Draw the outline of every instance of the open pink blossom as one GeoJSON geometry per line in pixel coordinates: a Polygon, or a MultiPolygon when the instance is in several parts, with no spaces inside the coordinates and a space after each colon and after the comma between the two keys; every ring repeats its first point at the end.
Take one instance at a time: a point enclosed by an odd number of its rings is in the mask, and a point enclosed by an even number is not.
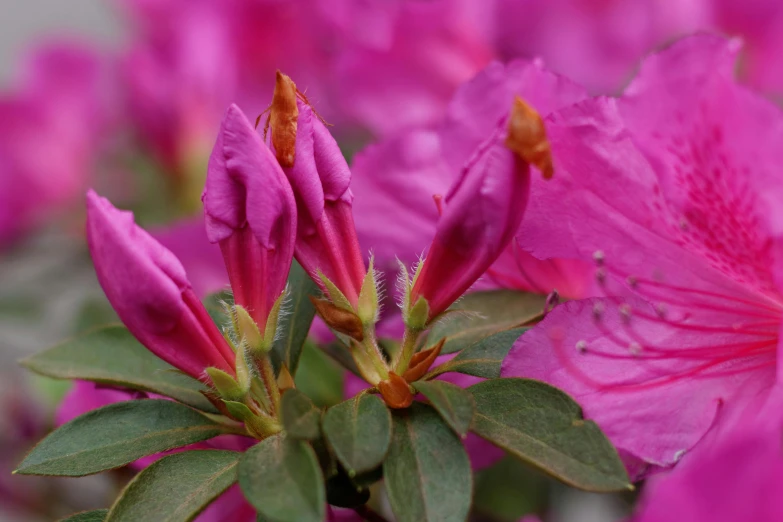
{"type": "Polygon", "coordinates": [[[777,167],[783,162],[778,144],[783,138],[783,116],[777,106],[737,84],[732,75],[739,43],[714,36],[702,35],[686,38],[644,61],[641,71],[620,99],[595,98],[558,111],[549,118],[548,129],[558,174],[549,184],[534,183],[528,213],[519,234],[521,246],[539,257],[569,257],[593,260],[603,297],[562,304],[520,339],[503,364],[503,375],[539,378],[567,391],[581,403],[587,416],[596,420],[633,467],[632,472],[641,474],[646,466],[672,466],[710,431],[728,429],[740,411],[752,409],[762,413],[778,376],[777,355],[783,308],[779,277],[782,187],[777,167]]]}
{"type": "Polygon", "coordinates": [[[206,185],[203,196],[208,239],[219,244],[227,267],[235,302],[247,309],[260,328],[264,328],[271,309],[284,292],[293,256],[296,237],[296,205],[290,185],[272,153],[238,107],[232,104],[226,111],[209,164],[206,185]]]}
{"type": "Polygon", "coordinates": [[[77,44],[50,44],[35,50],[26,62],[19,84],[13,92],[3,94],[0,98],[0,245],[12,240],[80,200],[95,171],[95,156],[102,146],[101,133],[106,127],[108,117],[104,100],[106,73],[102,60],[94,51],[77,44]]]}
{"type": "Polygon", "coordinates": [[[783,498],[780,494],[780,487],[783,482],[783,452],[780,429],[755,431],[749,427],[738,430],[711,450],[683,463],[670,473],[652,481],[646,487],[637,512],[629,522],[668,522],[673,520],[690,521],[733,522],[743,520],[758,522],[775,522],[783,519],[783,498]]]}
{"type": "Polygon", "coordinates": [[[130,332],[155,355],[195,378],[203,378],[206,367],[216,367],[233,375],[235,354],[209,315],[190,285],[183,267],[174,255],[134,223],[132,213],[118,210],[107,200],[90,191],[87,196],[87,239],[98,279],[109,301],[130,332]]]}
{"type": "MultiPolygon", "coordinates": [[[[473,151],[491,134],[498,121],[507,114],[515,95],[523,98],[543,116],[561,107],[586,98],[585,90],[566,79],[545,70],[540,63],[519,60],[506,65],[493,63],[459,89],[450,103],[445,119],[438,128],[407,131],[365,149],[354,158],[352,189],[356,195],[353,208],[357,216],[357,229],[362,246],[375,254],[376,266],[387,273],[397,271],[397,257],[407,265],[412,265],[425,250],[437,227],[440,215],[434,198],[444,196],[473,151]]],[[[521,249],[515,237],[478,284],[483,288],[509,288],[546,294],[556,289],[565,297],[581,297],[587,294],[592,267],[579,260],[551,259],[543,261],[533,257],[521,249]]]]}

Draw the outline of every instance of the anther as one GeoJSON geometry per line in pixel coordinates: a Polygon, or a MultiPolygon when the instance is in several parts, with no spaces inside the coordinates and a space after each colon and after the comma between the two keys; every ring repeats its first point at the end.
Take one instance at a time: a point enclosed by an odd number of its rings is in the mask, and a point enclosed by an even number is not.
{"type": "Polygon", "coordinates": [[[663,319],[665,318],[667,313],[667,309],[666,305],[662,303],[659,303],[655,305],[655,311],[659,318],[663,319]]]}
{"type": "Polygon", "coordinates": [[[626,280],[627,284],[633,289],[635,290],[636,289],[638,285],[638,281],[637,277],[633,276],[628,276],[626,280]]]}
{"type": "Polygon", "coordinates": [[[626,303],[622,303],[618,308],[622,320],[626,325],[630,321],[632,310],[631,306],[626,303]]]}
{"type": "Polygon", "coordinates": [[[593,316],[595,320],[599,320],[601,319],[605,309],[603,303],[595,303],[592,310],[593,316]]]}
{"type": "Polygon", "coordinates": [[[603,285],[606,279],[606,269],[602,267],[601,267],[596,270],[596,271],[595,275],[596,279],[599,284],[603,285]]]}
{"type": "Polygon", "coordinates": [[[442,206],[443,196],[440,194],[433,194],[432,198],[433,198],[439,217],[441,217],[443,213],[443,204],[442,206]]]}
{"type": "Polygon", "coordinates": [[[633,356],[638,356],[641,352],[642,348],[640,344],[639,343],[634,341],[630,343],[628,349],[629,349],[629,353],[633,356]]]}
{"type": "Polygon", "coordinates": [[[580,353],[583,354],[587,351],[587,342],[584,340],[579,340],[575,345],[576,350],[580,353]]]}
{"type": "Polygon", "coordinates": [[[602,266],[604,262],[605,258],[604,252],[601,250],[596,250],[593,254],[593,259],[598,266],[602,266]]]}

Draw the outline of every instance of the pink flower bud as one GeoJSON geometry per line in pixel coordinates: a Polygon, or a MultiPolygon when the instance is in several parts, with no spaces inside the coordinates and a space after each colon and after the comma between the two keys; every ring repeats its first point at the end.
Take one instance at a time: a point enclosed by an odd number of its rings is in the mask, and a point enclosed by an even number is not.
{"type": "Polygon", "coordinates": [[[516,99],[510,117],[503,120],[488,139],[481,144],[464,166],[461,174],[450,190],[445,200],[446,204],[429,251],[411,292],[410,302],[413,306],[421,296],[429,303],[429,320],[441,313],[466,291],[493,263],[509,243],[518,229],[526,207],[530,182],[530,162],[547,162],[551,172],[551,161],[542,123],[537,113],[520,99],[516,99]]]}
{"type": "Polygon", "coordinates": [[[118,210],[107,200],[90,190],[87,195],[87,238],[98,279],[108,299],[123,322],[134,336],[155,355],[195,378],[203,378],[205,367],[216,367],[233,375],[235,355],[193,291],[182,266],[174,255],[134,223],[132,212],[118,210]]]}
{"type": "Polygon", "coordinates": [[[353,220],[352,209],[353,196],[349,188],[351,172],[339,148],[324,124],[290,78],[278,72],[276,87],[268,123],[271,127],[270,142],[296,196],[298,214],[296,258],[320,285],[316,272],[320,270],[340,289],[355,307],[366,271],[353,220]],[[290,149],[294,145],[293,163],[291,162],[290,149]],[[295,145],[289,139],[295,132],[295,145]]]}
{"type": "Polygon", "coordinates": [[[271,152],[237,105],[232,105],[226,111],[214,149],[210,158],[203,200],[205,209],[208,240],[220,244],[236,303],[244,307],[263,331],[271,309],[284,290],[293,257],[296,235],[296,203],[289,183],[271,152]]]}

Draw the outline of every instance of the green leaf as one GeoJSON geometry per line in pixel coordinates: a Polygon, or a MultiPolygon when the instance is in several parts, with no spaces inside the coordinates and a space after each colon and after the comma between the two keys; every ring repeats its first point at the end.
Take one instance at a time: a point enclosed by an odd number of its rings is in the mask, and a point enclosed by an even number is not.
{"type": "Polygon", "coordinates": [[[202,383],[183,374],[154,355],[136,340],[124,326],[113,325],[96,329],[80,335],[22,361],[22,365],[39,374],[60,379],[84,380],[113,385],[164,395],[202,410],[217,413],[216,409],[200,392],[208,390],[202,383]]]}
{"type": "Polygon", "coordinates": [[[286,432],[294,438],[308,440],[313,440],[319,437],[320,433],[320,422],[321,412],[305,394],[295,389],[289,389],[283,395],[281,401],[281,409],[282,423],[286,432]]]}
{"type": "Polygon", "coordinates": [[[430,331],[428,342],[434,345],[443,337],[448,337],[441,354],[453,353],[464,349],[483,338],[497,332],[520,326],[533,319],[543,311],[546,296],[509,290],[480,291],[467,295],[450,308],[451,315],[436,323],[430,331]]]}
{"type": "Polygon", "coordinates": [[[281,433],[264,440],[246,452],[240,460],[238,474],[240,486],[246,498],[262,516],[278,522],[320,522],[325,518],[326,508],[324,479],[314,451],[310,445],[281,433]]]}
{"type": "Polygon", "coordinates": [[[61,520],[60,522],[103,522],[108,512],[108,509],[100,509],[98,510],[88,511],[77,513],[66,518],[61,520]]]}
{"type": "Polygon", "coordinates": [[[186,522],[192,520],[217,497],[236,481],[236,468],[241,453],[219,450],[195,450],[170,455],[159,460],[143,470],[126,486],[106,517],[106,522],[135,522],[139,521],[174,522],[186,522]]]}
{"type": "Polygon", "coordinates": [[[452,429],[461,437],[465,437],[471,425],[475,408],[474,400],[470,392],[454,384],[444,381],[421,381],[413,383],[413,387],[425,396],[435,409],[452,429]]]}
{"type": "Polygon", "coordinates": [[[571,486],[590,491],[605,492],[631,489],[625,469],[615,449],[594,422],[584,420],[580,406],[565,393],[542,382],[526,379],[511,378],[487,380],[469,387],[477,404],[472,431],[508,451],[512,454],[571,486]]]}
{"type": "Polygon", "coordinates": [[[472,474],[469,459],[461,441],[432,408],[421,403],[414,403],[412,407],[394,415],[394,432],[390,449],[384,463],[384,477],[391,507],[399,522],[438,522],[464,521],[468,514],[471,502],[472,484],[472,474]]]}
{"type": "Polygon", "coordinates": [[[116,403],[87,413],[60,427],[40,442],[28,455],[20,465],[16,472],[21,474],[67,476],[83,476],[122,466],[145,456],[209,439],[224,432],[222,427],[191,408],[172,401],[144,399],[116,403]]]}
{"type": "Polygon", "coordinates": [[[339,365],[312,343],[306,343],[303,348],[295,380],[296,388],[310,397],[315,405],[322,408],[334,406],[343,400],[343,390],[344,372],[341,366],[339,365]]]}
{"type": "Polygon", "coordinates": [[[272,351],[278,364],[285,364],[293,376],[295,376],[303,345],[306,339],[315,314],[315,310],[308,296],[313,295],[319,295],[320,291],[318,287],[300,265],[294,260],[289,276],[288,285],[290,296],[285,305],[287,313],[281,317],[277,332],[279,337],[274,344],[272,351]]]}
{"type": "Polygon", "coordinates": [[[431,379],[446,372],[457,372],[489,379],[500,377],[501,366],[502,362],[516,341],[527,329],[523,328],[514,328],[493,334],[478,341],[462,351],[457,356],[435,368],[423,377],[424,380],[431,379]]]}
{"type": "Polygon", "coordinates": [[[322,423],[325,437],[340,462],[351,476],[371,470],[381,463],[388,450],[391,438],[392,428],[391,414],[378,396],[362,393],[357,396],[327,410],[322,423]]]}

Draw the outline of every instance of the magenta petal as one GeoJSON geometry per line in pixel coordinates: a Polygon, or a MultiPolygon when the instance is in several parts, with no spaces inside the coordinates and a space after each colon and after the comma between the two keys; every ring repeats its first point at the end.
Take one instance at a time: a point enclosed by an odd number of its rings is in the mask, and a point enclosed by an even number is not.
{"type": "Polygon", "coordinates": [[[771,432],[751,430],[751,426],[736,431],[718,446],[694,459],[685,461],[671,473],[656,480],[646,488],[637,514],[632,518],[633,522],[667,522],[673,520],[693,521],[728,522],[743,520],[758,522],[773,522],[783,519],[783,500],[779,494],[779,487],[783,480],[783,454],[780,443],[781,436],[780,428],[771,432]]]}
{"type": "Polygon", "coordinates": [[[232,373],[234,354],[194,293],[182,266],[175,256],[134,223],[132,213],[116,209],[105,199],[90,191],[87,196],[87,237],[98,279],[114,309],[133,335],[151,351],[167,362],[196,378],[202,378],[205,367],[214,366],[232,373]]]}
{"type": "MultiPolygon", "coordinates": [[[[562,389],[581,403],[587,417],[595,420],[618,448],[657,466],[670,466],[697,444],[713,425],[720,408],[742,408],[753,396],[769,394],[776,377],[773,366],[753,367],[754,361],[727,362],[702,379],[692,378],[705,360],[686,357],[689,351],[712,345],[718,350],[722,343],[742,341],[741,334],[692,332],[657,319],[649,305],[636,303],[629,323],[614,298],[569,301],[557,307],[537,326],[521,337],[503,363],[502,376],[540,379],[562,389]],[[665,350],[674,354],[681,349],[683,358],[656,356],[665,350]]],[[[747,342],[753,342],[755,336],[747,335],[747,342]]]]}
{"type": "Polygon", "coordinates": [[[358,234],[364,249],[375,254],[375,267],[392,272],[397,272],[397,257],[410,267],[424,251],[435,232],[438,214],[433,195],[445,196],[453,177],[442,160],[439,136],[433,131],[417,130],[369,147],[354,157],[352,188],[355,195],[354,206],[358,234]]]}

